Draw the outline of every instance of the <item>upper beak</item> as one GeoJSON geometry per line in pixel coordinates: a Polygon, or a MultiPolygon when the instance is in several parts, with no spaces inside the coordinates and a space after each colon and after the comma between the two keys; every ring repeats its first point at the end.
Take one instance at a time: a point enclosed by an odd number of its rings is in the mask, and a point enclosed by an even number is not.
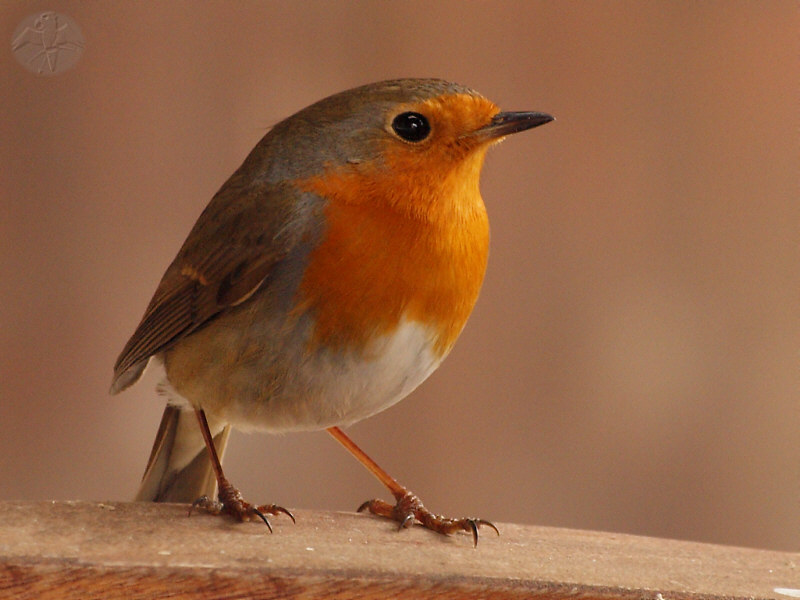
{"type": "Polygon", "coordinates": [[[547,123],[554,120],[554,117],[548,114],[540,112],[500,112],[494,116],[488,124],[474,131],[473,135],[480,137],[488,141],[501,138],[508,135],[530,129],[547,123]]]}

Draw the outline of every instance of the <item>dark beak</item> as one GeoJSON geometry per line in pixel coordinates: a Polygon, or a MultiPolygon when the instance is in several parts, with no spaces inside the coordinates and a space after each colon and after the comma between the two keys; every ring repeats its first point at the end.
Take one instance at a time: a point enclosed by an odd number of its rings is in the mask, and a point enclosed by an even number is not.
{"type": "Polygon", "coordinates": [[[554,117],[548,114],[539,112],[500,112],[494,116],[488,124],[475,131],[472,135],[488,140],[498,139],[508,135],[527,130],[547,123],[554,120],[554,117]]]}

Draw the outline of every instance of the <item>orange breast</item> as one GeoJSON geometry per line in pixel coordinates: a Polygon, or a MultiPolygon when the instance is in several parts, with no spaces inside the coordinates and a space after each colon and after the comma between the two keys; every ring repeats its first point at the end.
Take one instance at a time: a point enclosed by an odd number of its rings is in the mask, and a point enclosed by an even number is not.
{"type": "Polygon", "coordinates": [[[487,262],[489,235],[488,221],[477,183],[486,149],[479,147],[455,164],[445,161],[434,161],[420,169],[420,164],[403,164],[420,159],[400,149],[395,152],[388,148],[383,166],[359,164],[329,170],[322,175],[298,182],[299,187],[327,198],[325,237],[313,253],[300,287],[298,310],[312,314],[315,320],[314,343],[337,349],[364,349],[374,336],[391,333],[405,319],[428,325],[433,335],[433,349],[442,356],[449,351],[467,320],[479,293],[487,262]]]}

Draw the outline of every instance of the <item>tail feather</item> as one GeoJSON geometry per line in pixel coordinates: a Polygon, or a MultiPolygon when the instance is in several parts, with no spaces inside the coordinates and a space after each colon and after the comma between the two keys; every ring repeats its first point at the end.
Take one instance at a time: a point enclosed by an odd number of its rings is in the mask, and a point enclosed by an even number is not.
{"type": "MultiPolygon", "coordinates": [[[[215,498],[217,487],[216,479],[194,411],[191,407],[168,405],[165,409],[139,490],[135,498],[136,501],[170,502],[189,503],[204,495],[215,498]]],[[[220,460],[222,460],[230,433],[230,428],[227,424],[209,419],[209,425],[220,460]]]]}

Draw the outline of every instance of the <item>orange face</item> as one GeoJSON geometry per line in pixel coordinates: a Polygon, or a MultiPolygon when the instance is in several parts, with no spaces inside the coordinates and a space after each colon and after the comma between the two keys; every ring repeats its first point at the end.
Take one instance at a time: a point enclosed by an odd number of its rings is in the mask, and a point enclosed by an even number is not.
{"type": "Polygon", "coordinates": [[[328,200],[325,211],[326,225],[323,239],[312,254],[299,291],[298,312],[310,312],[315,320],[314,344],[339,349],[364,349],[374,337],[390,333],[405,319],[430,327],[433,350],[442,356],[449,351],[468,318],[478,294],[485,272],[489,237],[488,220],[479,190],[479,176],[489,141],[470,134],[488,124],[499,108],[482,97],[465,94],[449,94],[420,102],[403,104],[387,114],[386,129],[379,160],[330,167],[321,175],[295,182],[301,189],[314,192],[328,200]],[[404,141],[391,130],[394,117],[408,111],[426,116],[431,133],[419,142],[404,141]]]}

